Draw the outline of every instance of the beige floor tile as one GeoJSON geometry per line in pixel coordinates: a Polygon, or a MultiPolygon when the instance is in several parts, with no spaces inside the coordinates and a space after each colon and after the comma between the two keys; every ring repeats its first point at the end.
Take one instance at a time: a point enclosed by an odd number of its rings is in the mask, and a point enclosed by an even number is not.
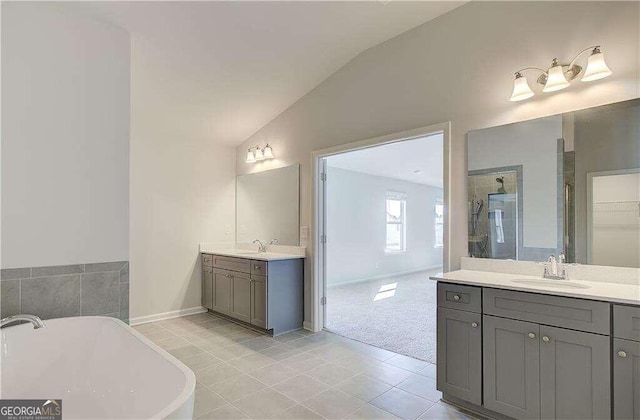
{"type": "Polygon", "coordinates": [[[212,355],[208,353],[202,353],[197,355],[190,357],[182,359],[181,361],[194,372],[222,362],[221,360],[212,355]]]}
{"type": "Polygon", "coordinates": [[[268,348],[273,347],[280,343],[270,337],[263,336],[242,342],[242,346],[255,351],[259,351],[264,350],[268,348]]]}
{"type": "Polygon", "coordinates": [[[345,367],[358,373],[362,372],[370,368],[374,368],[380,361],[358,354],[352,354],[332,361],[332,363],[345,367]]]}
{"type": "MultiPolygon", "coordinates": [[[[157,327],[160,329],[147,333],[143,333],[144,336],[152,341],[156,342],[160,340],[176,336],[171,331],[157,327]]],[[[143,324],[146,325],[153,325],[151,324],[143,324]]]]}
{"type": "Polygon", "coordinates": [[[145,335],[149,334],[150,333],[156,332],[164,330],[164,328],[154,323],[145,323],[147,324],[142,324],[136,325],[131,328],[133,328],[137,331],[145,335]]]}
{"type": "Polygon", "coordinates": [[[439,401],[442,396],[441,392],[436,390],[436,380],[428,377],[416,374],[396,386],[401,389],[429,400],[435,402],[439,401]]]}
{"type": "Polygon", "coordinates": [[[174,348],[184,346],[189,344],[187,341],[175,335],[171,337],[156,341],[156,344],[162,348],[166,350],[170,350],[174,348]]]}
{"type": "Polygon", "coordinates": [[[345,418],[350,419],[375,420],[384,420],[388,419],[390,420],[399,419],[399,417],[394,416],[394,415],[383,410],[370,404],[367,404],[362,407],[356,411],[352,413],[345,418]]]}
{"type": "Polygon", "coordinates": [[[248,417],[243,413],[235,407],[229,404],[222,405],[223,406],[196,418],[199,420],[226,420],[247,419],[248,417]]]}
{"type": "Polygon", "coordinates": [[[281,382],[273,386],[272,388],[279,392],[296,401],[301,402],[327,389],[329,386],[305,375],[299,375],[281,382]]]}
{"type": "Polygon", "coordinates": [[[424,361],[403,355],[398,354],[386,360],[385,362],[398,367],[417,373],[426,368],[429,363],[424,361]]]}
{"type": "Polygon", "coordinates": [[[386,383],[394,386],[409,378],[413,373],[409,371],[387,364],[383,362],[379,362],[371,367],[366,368],[364,372],[366,375],[382,381],[386,383]]]}
{"type": "Polygon", "coordinates": [[[301,372],[305,372],[323,365],[327,362],[323,359],[318,358],[308,353],[301,353],[283,360],[280,363],[286,366],[301,372]]]}
{"type": "Polygon", "coordinates": [[[257,379],[261,382],[269,386],[271,386],[297,375],[298,372],[279,363],[275,363],[270,365],[257,369],[249,373],[252,376],[257,379]]]}
{"type": "Polygon", "coordinates": [[[220,407],[226,403],[220,396],[206,388],[202,387],[195,390],[195,395],[194,418],[213,410],[220,407]]]}
{"type": "Polygon", "coordinates": [[[168,351],[177,358],[181,360],[200,354],[204,353],[204,350],[192,344],[187,344],[187,345],[174,348],[168,351]]]}
{"type": "Polygon", "coordinates": [[[204,348],[210,353],[222,360],[227,361],[240,357],[256,353],[252,350],[245,347],[240,344],[235,343],[228,346],[222,347],[204,348]]]}
{"type": "Polygon", "coordinates": [[[422,369],[419,373],[419,374],[432,378],[437,378],[437,368],[435,364],[429,363],[428,364],[424,369],[422,369]]]}
{"type": "Polygon", "coordinates": [[[332,361],[343,357],[350,356],[355,356],[355,353],[338,344],[330,343],[308,351],[308,353],[313,355],[324,359],[328,361],[332,361]]]}
{"type": "Polygon", "coordinates": [[[274,337],[275,340],[281,342],[281,343],[285,343],[299,339],[305,336],[295,331],[293,332],[287,333],[274,337]]]}
{"type": "Polygon", "coordinates": [[[268,388],[236,401],[233,405],[253,419],[272,418],[297,404],[294,401],[272,389],[268,388]]]}
{"type": "Polygon", "coordinates": [[[297,349],[288,346],[284,344],[279,344],[260,351],[260,353],[274,360],[279,361],[301,353],[301,351],[297,349]]]}
{"type": "Polygon", "coordinates": [[[308,420],[323,419],[323,417],[308,408],[304,406],[299,404],[283,412],[280,416],[281,419],[288,420],[308,420]]]}
{"type": "Polygon", "coordinates": [[[303,405],[309,408],[315,412],[328,419],[340,419],[357,410],[365,404],[365,402],[341,391],[334,389],[329,389],[303,402],[303,405]]]}
{"type": "Polygon", "coordinates": [[[420,418],[422,420],[475,420],[475,417],[452,406],[441,401],[437,403],[425,412],[420,418]]]}
{"type": "Polygon", "coordinates": [[[387,360],[396,355],[396,353],[386,350],[355,341],[346,342],[345,346],[353,351],[368,357],[381,361],[387,360]]]}
{"type": "Polygon", "coordinates": [[[227,337],[223,337],[218,335],[207,337],[201,337],[200,339],[190,341],[194,344],[202,348],[206,351],[210,351],[228,346],[236,345],[237,343],[227,337]]]}
{"type": "Polygon", "coordinates": [[[337,386],[337,388],[364,401],[370,401],[392,388],[390,385],[362,374],[361,374],[349,379],[337,386]]]}
{"type": "Polygon", "coordinates": [[[355,372],[341,366],[329,363],[308,371],[305,373],[311,377],[332,386],[336,385],[356,375],[355,372]]]}
{"type": "Polygon", "coordinates": [[[235,368],[225,363],[220,363],[195,372],[197,380],[207,386],[227,381],[242,374],[242,372],[235,368]]]}
{"type": "Polygon", "coordinates": [[[434,405],[434,402],[422,398],[402,390],[394,388],[370,402],[371,404],[396,416],[406,419],[416,419],[427,410],[434,405]]]}
{"type": "Polygon", "coordinates": [[[252,352],[251,354],[230,360],[227,363],[235,367],[243,372],[250,372],[257,369],[267,366],[275,362],[270,358],[259,353],[252,352]]]}
{"type": "Polygon", "coordinates": [[[251,376],[243,375],[219,383],[211,385],[208,387],[227,400],[233,402],[266,388],[266,386],[251,376]]]}

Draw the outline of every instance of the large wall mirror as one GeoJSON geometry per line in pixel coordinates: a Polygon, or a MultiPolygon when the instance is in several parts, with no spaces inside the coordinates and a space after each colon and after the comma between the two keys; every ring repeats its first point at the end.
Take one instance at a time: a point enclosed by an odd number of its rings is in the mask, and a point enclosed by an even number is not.
{"type": "Polygon", "coordinates": [[[279,245],[299,246],[299,164],[286,167],[244,175],[236,176],[236,221],[237,243],[249,243],[256,239],[268,242],[275,239],[279,245]]]}
{"type": "Polygon", "coordinates": [[[564,252],[568,262],[625,267],[640,267],[640,100],[637,99],[558,115],[474,131],[468,133],[468,245],[470,257],[541,261],[564,252]]]}

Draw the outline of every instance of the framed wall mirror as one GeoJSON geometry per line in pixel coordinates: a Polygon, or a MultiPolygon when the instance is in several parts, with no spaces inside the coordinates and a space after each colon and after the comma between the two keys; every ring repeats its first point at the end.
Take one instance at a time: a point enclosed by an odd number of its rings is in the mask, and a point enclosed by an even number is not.
{"type": "Polygon", "coordinates": [[[471,257],[538,261],[544,261],[551,255],[565,254],[567,262],[626,267],[640,267],[640,99],[628,101],[501,126],[468,132],[468,250],[471,257]]]}
{"type": "Polygon", "coordinates": [[[299,164],[286,167],[244,175],[236,176],[236,242],[241,243],[250,243],[257,238],[265,243],[275,239],[278,245],[299,246],[299,164]]]}

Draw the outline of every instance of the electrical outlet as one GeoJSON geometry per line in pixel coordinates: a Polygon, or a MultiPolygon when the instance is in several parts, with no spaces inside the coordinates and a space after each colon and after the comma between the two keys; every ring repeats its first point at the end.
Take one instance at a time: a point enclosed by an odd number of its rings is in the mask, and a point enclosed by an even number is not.
{"type": "Polygon", "coordinates": [[[308,239],[309,235],[309,228],[306,226],[301,226],[300,231],[300,238],[303,239],[308,239]]]}

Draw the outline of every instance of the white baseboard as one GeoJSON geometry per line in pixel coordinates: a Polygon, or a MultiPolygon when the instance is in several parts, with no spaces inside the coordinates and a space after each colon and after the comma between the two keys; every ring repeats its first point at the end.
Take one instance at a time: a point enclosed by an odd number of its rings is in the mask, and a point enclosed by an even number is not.
{"type": "Polygon", "coordinates": [[[313,332],[313,330],[311,322],[305,321],[303,323],[303,329],[313,332]]]}
{"type": "Polygon", "coordinates": [[[327,285],[327,287],[333,287],[353,284],[366,282],[394,277],[403,276],[436,269],[443,267],[439,263],[438,265],[400,272],[384,274],[376,276],[360,279],[353,280],[327,285]]]}
{"type": "Polygon", "coordinates": [[[133,318],[130,319],[130,325],[136,325],[163,320],[201,313],[207,312],[207,309],[201,306],[197,306],[199,307],[194,307],[161,313],[145,316],[133,318]]]}

